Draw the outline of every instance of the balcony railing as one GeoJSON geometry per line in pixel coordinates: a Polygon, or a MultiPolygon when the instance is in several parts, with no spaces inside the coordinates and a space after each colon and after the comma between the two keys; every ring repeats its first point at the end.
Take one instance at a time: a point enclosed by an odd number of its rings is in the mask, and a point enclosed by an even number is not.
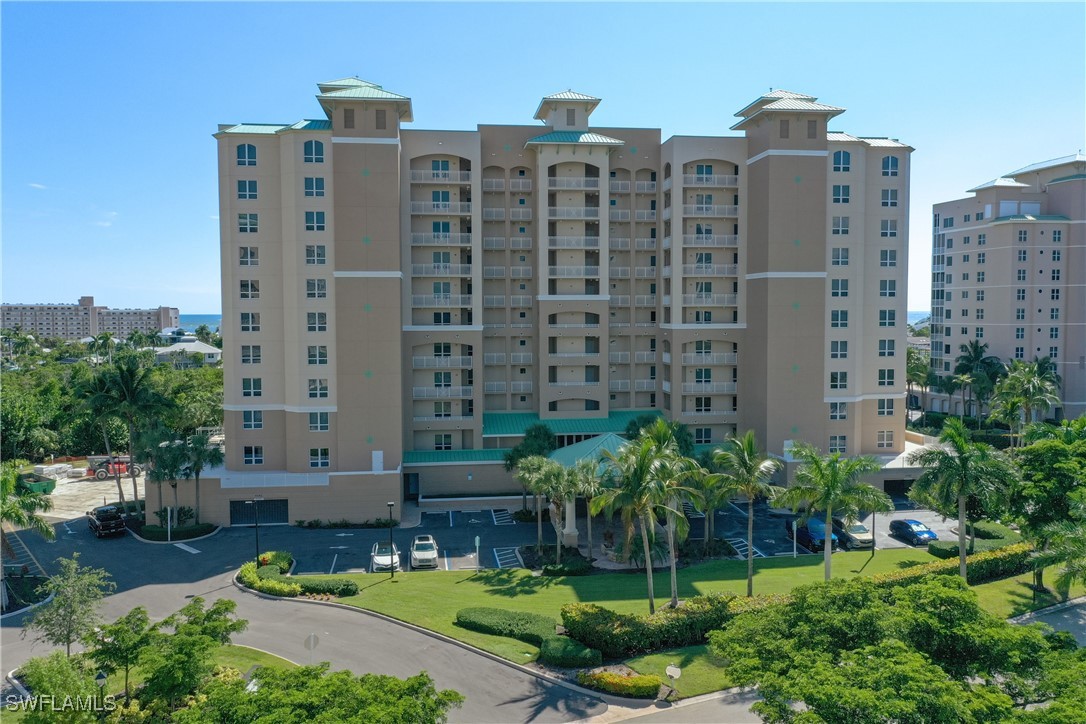
{"type": "Polygon", "coordinates": [[[510,239],[510,248],[514,250],[528,250],[532,248],[533,243],[531,237],[515,237],[510,239]]]}
{"type": "Polygon", "coordinates": [[[510,306],[514,308],[525,307],[530,307],[532,304],[532,297],[528,295],[515,295],[510,297],[510,306]]]}
{"type": "Polygon", "coordinates": [[[631,380],[617,380],[613,379],[609,381],[609,390],[613,392],[620,392],[629,391],[631,388],[631,380]]]}
{"type": "Polygon", "coordinates": [[[483,250],[504,250],[506,247],[507,240],[503,237],[483,237],[483,250]]]}
{"type": "Polygon", "coordinates": [[[532,219],[532,209],[528,207],[522,207],[518,206],[510,209],[510,219],[514,221],[526,221],[532,219]]]}
{"type": "Polygon", "coordinates": [[[560,352],[548,353],[550,357],[559,358],[594,358],[599,356],[600,352],[598,350],[593,352],[586,351],[564,352],[560,352]]]}
{"type": "Polygon", "coordinates": [[[657,213],[655,209],[651,209],[647,210],[643,209],[635,210],[635,221],[655,221],[657,217],[657,213]]]}
{"type": "Polygon", "coordinates": [[[417,202],[413,201],[411,204],[411,214],[437,214],[441,215],[460,214],[470,214],[472,211],[472,202],[417,202]]]}
{"type": "Polygon", "coordinates": [[[648,379],[644,379],[640,380],[635,380],[634,387],[635,391],[655,391],[657,387],[656,380],[648,379]]]}
{"type": "Polygon", "coordinates": [[[612,221],[629,221],[631,217],[631,211],[627,209],[619,209],[613,208],[609,210],[609,219],[612,221]]]}
{"type": "Polygon", "coordinates": [[[657,190],[657,182],[653,181],[636,181],[635,188],[636,193],[655,193],[657,190]]]}
{"type": "Polygon", "coordinates": [[[506,390],[506,381],[490,381],[484,383],[484,393],[504,393],[506,390]]]}
{"type": "Polygon", "coordinates": [[[473,357],[469,356],[446,356],[442,357],[424,356],[415,356],[411,359],[413,368],[418,369],[469,368],[472,367],[473,357]]]}
{"type": "Polygon", "coordinates": [[[737,294],[683,294],[683,305],[734,306],[737,304],[737,294]]]}
{"type": "Polygon", "coordinates": [[[599,323],[548,323],[548,327],[556,329],[597,329],[600,327],[599,323]]]}
{"type": "Polygon", "coordinates": [[[531,393],[533,390],[533,383],[530,381],[514,381],[510,383],[510,391],[513,393],[531,393]]]}
{"type": "Polygon", "coordinates": [[[484,208],[482,211],[482,216],[484,221],[499,221],[505,219],[505,208],[484,208]]]}
{"type": "Polygon", "coordinates": [[[637,363],[654,363],[656,360],[656,351],[638,351],[634,353],[634,361],[637,363]]]}
{"type": "Polygon", "coordinates": [[[623,237],[609,237],[609,248],[615,250],[626,250],[630,249],[630,239],[623,237]]]}
{"type": "Polygon", "coordinates": [[[531,364],[533,361],[533,353],[510,353],[510,360],[511,364],[531,364]]]}
{"type": "Polygon", "coordinates": [[[501,266],[484,266],[483,271],[483,275],[484,279],[489,279],[506,278],[507,274],[507,267],[501,266]]]}
{"type": "Polygon", "coordinates": [[[482,191],[505,191],[505,179],[488,179],[484,178],[482,181],[482,191]]]}
{"type": "Polygon", "coordinates": [[[472,265],[468,264],[450,264],[439,263],[435,264],[412,264],[412,276],[470,276],[472,273],[472,265]]]}
{"type": "Polygon", "coordinates": [[[609,306],[627,306],[630,304],[631,298],[629,295],[610,295],[609,306]]]}
{"type": "Polygon", "coordinates": [[[532,189],[532,180],[527,178],[513,178],[509,183],[510,191],[523,192],[530,192],[532,189]]]}
{"type": "Polygon", "coordinates": [[[505,295],[487,295],[483,297],[483,306],[486,308],[505,308],[505,295]]]}
{"type": "Polygon", "coordinates": [[[548,177],[548,189],[581,189],[598,190],[600,187],[600,181],[599,177],[569,177],[548,177]]]}
{"type": "Polygon", "coordinates": [[[412,306],[417,307],[468,307],[472,306],[472,295],[448,294],[434,294],[430,295],[412,295],[412,306]]]}
{"type": "Polygon", "coordinates": [[[712,275],[735,276],[738,270],[736,264],[684,264],[682,270],[684,275],[712,275]]]}
{"type": "Polygon", "coordinates": [[[692,174],[683,174],[683,186],[722,187],[738,187],[738,176],[732,175],[714,175],[692,174]]]}
{"type": "Polygon", "coordinates": [[[532,274],[532,267],[528,266],[515,266],[509,268],[509,274],[510,278],[515,279],[531,278],[532,274]]]}
{"type": "Polygon", "coordinates": [[[738,217],[738,206],[732,205],[714,205],[692,204],[687,204],[683,205],[683,216],[718,217],[738,217]]]}
{"type": "Polygon", "coordinates": [[[631,358],[631,352],[609,352],[609,363],[616,364],[629,363],[631,358]]]}
{"type": "Polygon", "coordinates": [[[413,422],[423,422],[436,423],[473,421],[475,419],[473,415],[446,415],[442,416],[415,416],[412,418],[413,422]]]}
{"type": "Polygon", "coordinates": [[[470,246],[472,242],[471,234],[451,233],[411,233],[411,244],[417,246],[470,246]]]}
{"type": "Polygon", "coordinates": [[[736,382],[685,382],[681,385],[683,394],[701,394],[724,393],[734,393],[736,390],[736,382]]]}
{"type": "Polygon", "coordinates": [[[552,387],[574,387],[593,386],[597,386],[601,383],[597,380],[595,381],[554,381],[548,382],[548,385],[552,387]]]}
{"type": "Polygon", "coordinates": [[[684,246],[698,246],[719,248],[738,247],[739,240],[737,235],[692,234],[694,235],[683,235],[683,242],[684,246]]]}
{"type": "Polygon", "coordinates": [[[732,365],[737,364],[737,353],[685,353],[681,356],[683,364],[691,365],[695,364],[702,365],[716,365],[723,364],[732,365]]]}
{"type": "Polygon", "coordinates": [[[673,210],[671,206],[667,206],[663,209],[662,216],[662,220],[666,221],[672,219],[673,210]]]}
{"type": "Polygon", "coordinates": [[[661,361],[665,364],[670,364],[672,360],[671,352],[663,352],[661,356],[661,361]]]}
{"type": "Polygon", "coordinates": [[[635,295],[635,306],[649,306],[651,307],[656,305],[656,295],[635,295]]]}
{"type": "Polygon", "coordinates": [[[600,219],[600,211],[599,207],[570,207],[548,207],[548,218],[553,219],[600,219]]]}
{"type": "Polygon", "coordinates": [[[619,279],[625,279],[630,277],[630,267],[622,267],[610,266],[609,273],[610,278],[619,279]]]}
{"type": "Polygon", "coordinates": [[[635,241],[635,249],[640,250],[655,250],[657,247],[657,240],[654,238],[637,238],[635,241]]]}
{"type": "Polygon", "coordinates": [[[599,237],[595,236],[550,236],[548,239],[548,247],[552,249],[569,249],[592,248],[599,248],[599,237]]]}
{"type": "Polygon", "coordinates": [[[489,365],[496,365],[505,364],[506,358],[505,353],[487,353],[483,355],[484,364],[489,365]]]}
{"type": "Polygon", "coordinates": [[[636,278],[645,278],[652,279],[656,278],[657,272],[657,267],[653,266],[649,266],[647,267],[636,267],[636,278]]]}
{"type": "Polygon", "coordinates": [[[599,276],[599,266],[550,266],[548,269],[550,277],[565,278],[594,278],[599,276]]]}
{"type": "Polygon", "coordinates": [[[473,386],[451,386],[449,387],[413,387],[413,399],[471,398],[473,394],[473,386]]]}
{"type": "Polygon", "coordinates": [[[427,170],[410,170],[410,181],[416,183],[437,183],[441,184],[460,183],[471,183],[472,175],[470,171],[445,170],[427,170]]]}
{"type": "Polygon", "coordinates": [[[609,190],[613,193],[625,193],[631,190],[631,181],[611,180],[609,184],[609,190]]]}

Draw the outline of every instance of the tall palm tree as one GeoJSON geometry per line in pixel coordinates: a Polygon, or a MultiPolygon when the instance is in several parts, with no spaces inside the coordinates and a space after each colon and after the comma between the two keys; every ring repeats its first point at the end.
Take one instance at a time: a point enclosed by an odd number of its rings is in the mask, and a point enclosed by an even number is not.
{"type": "Polygon", "coordinates": [[[886,493],[858,480],[863,475],[881,470],[881,464],[871,456],[848,458],[836,452],[823,457],[818,450],[806,443],[793,447],[793,456],[803,462],[797,471],[794,482],[774,498],[776,504],[791,507],[795,513],[803,506],[810,512],[823,512],[825,517],[824,565],[825,581],[831,579],[832,521],[834,510],[854,515],[860,511],[886,512],[894,509],[893,502],[886,493]]]}
{"type": "Polygon", "coordinates": [[[996,356],[987,354],[988,345],[975,339],[959,346],[960,354],[956,357],[954,370],[955,374],[970,374],[974,381],[969,385],[976,387],[972,391],[990,391],[998,379],[1005,371],[1002,361],[996,356]]]}
{"type": "Polygon", "coordinates": [[[1035,357],[1032,364],[1034,365],[1037,373],[1040,377],[1052,383],[1058,391],[1062,386],[1063,379],[1058,373],[1057,364],[1048,356],[1038,358],[1035,357]]]}
{"type": "Polygon", "coordinates": [[[550,500],[551,522],[556,534],[556,564],[560,564],[563,544],[563,534],[565,522],[565,508],[567,501],[575,501],[578,493],[577,482],[571,474],[571,470],[555,462],[545,469],[542,486],[545,496],[550,500]]]}
{"type": "Polygon", "coordinates": [[[678,607],[677,574],[677,544],[685,539],[689,532],[689,522],[685,515],[683,507],[684,502],[694,502],[701,506],[701,496],[699,490],[691,484],[700,468],[692,459],[679,455],[676,447],[660,449],[661,464],[657,467],[651,483],[656,503],[654,514],[663,513],[667,522],[666,529],[669,558],[671,593],[670,608],[678,607]]]}
{"type": "Polygon", "coordinates": [[[1059,403],[1058,388],[1049,375],[1042,374],[1037,363],[1026,363],[1016,359],[1011,365],[1006,376],[1000,383],[997,395],[1005,397],[1013,396],[1019,398],[1024,412],[1025,424],[1035,423],[1035,411],[1044,412],[1054,405],[1059,403]]]}
{"type": "Polygon", "coordinates": [[[113,361],[112,355],[113,350],[116,345],[116,341],[112,332],[103,332],[96,336],[90,346],[101,362],[102,355],[106,355],[111,366],[113,361]]]}
{"type": "MultiPolygon", "coordinates": [[[[972,374],[968,373],[962,373],[953,375],[953,379],[957,387],[961,390],[962,400],[962,406],[960,419],[964,424],[964,420],[967,410],[967,402],[966,393],[974,382],[974,378],[972,374]]],[[[970,391],[970,400],[972,396],[970,391]]]]}
{"type": "Polygon", "coordinates": [[[1063,420],[1058,426],[1045,423],[1035,423],[1029,426],[1025,432],[1025,442],[1029,444],[1042,440],[1057,440],[1069,445],[1079,441],[1086,440],[1086,415],[1072,420],[1063,420]]]}
{"type": "Polygon", "coordinates": [[[732,437],[727,441],[725,446],[714,451],[713,456],[714,463],[724,469],[731,481],[731,488],[746,497],[748,502],[747,551],[747,597],[753,596],[753,579],[754,569],[753,544],[754,502],[759,497],[774,497],[783,493],[783,488],[771,484],[771,478],[781,469],[781,461],[770,458],[759,450],[755,434],[752,430],[748,430],[741,438],[732,437]]]}
{"type": "Polygon", "coordinates": [[[177,487],[179,479],[184,475],[188,454],[187,447],[183,441],[176,440],[171,432],[160,426],[155,426],[143,431],[137,443],[138,447],[133,460],[139,459],[147,465],[146,481],[155,483],[158,490],[159,509],[163,508],[162,484],[167,483],[173,489],[174,507],[175,515],[179,505],[177,487]]]}
{"type": "Polygon", "coordinates": [[[591,508],[593,499],[603,490],[600,472],[600,463],[595,460],[582,459],[569,469],[568,473],[578,495],[585,498],[588,512],[587,523],[588,559],[590,563],[593,559],[594,551],[591,508]]]}
{"type": "MultiPolygon", "coordinates": [[[[19,488],[17,484],[19,469],[28,463],[23,460],[9,460],[0,464],[0,526],[11,525],[17,528],[34,530],[48,540],[53,540],[55,536],[54,528],[39,514],[52,510],[52,501],[46,495],[19,488]]],[[[3,566],[0,566],[0,610],[6,609],[9,603],[7,585],[3,578],[3,566]]]]}
{"type": "MultiPolygon", "coordinates": [[[[109,424],[116,414],[116,400],[112,393],[107,369],[97,368],[92,375],[76,385],[76,395],[92,418],[98,422],[102,432],[106,453],[110,461],[114,459],[109,432],[109,424]]],[[[119,501],[123,509],[129,512],[118,466],[113,466],[113,474],[117,488],[119,501]]],[[[138,514],[138,503],[134,500],[136,507],[135,514],[138,514]]]]}
{"type": "Polygon", "coordinates": [[[1056,581],[1057,588],[1066,596],[1072,584],[1078,581],[1086,584],[1086,509],[1080,509],[1080,515],[1074,519],[1049,526],[1043,532],[1050,542],[1048,548],[1036,557],[1034,564],[1040,570],[1053,565],[1061,566],[1056,581]]]}
{"type": "Polygon", "coordinates": [[[925,385],[930,368],[930,360],[928,356],[920,350],[909,346],[906,351],[906,376],[907,390],[910,400],[912,396],[914,387],[921,387],[925,385]]]}
{"type": "Polygon", "coordinates": [[[549,478],[554,475],[554,466],[562,467],[544,456],[534,455],[520,459],[516,465],[514,476],[526,490],[535,496],[535,504],[537,516],[537,553],[542,550],[542,510],[541,497],[546,488],[549,478]]]}
{"type": "Polygon", "coordinates": [[[195,487],[195,524],[200,524],[200,475],[205,468],[222,465],[224,461],[224,455],[219,446],[211,443],[208,435],[202,433],[189,437],[187,445],[184,473],[193,475],[195,487]]]}
{"type": "Polygon", "coordinates": [[[147,342],[153,349],[164,345],[165,340],[163,336],[162,331],[158,329],[155,329],[145,334],[147,342]]]}
{"type": "Polygon", "coordinates": [[[918,464],[926,470],[914,484],[910,494],[934,502],[937,509],[948,510],[956,503],[958,512],[959,570],[962,578],[967,579],[966,557],[967,553],[967,500],[971,497],[990,499],[1006,494],[1016,479],[1013,465],[1000,453],[987,444],[972,442],[968,431],[960,421],[949,418],[944,425],[938,446],[929,446],[908,455],[908,464],[918,464]]]}
{"type": "MultiPolygon", "coordinates": [[[[135,358],[127,357],[110,372],[108,379],[108,388],[115,414],[126,422],[129,433],[130,460],[135,461],[134,455],[139,429],[146,422],[161,419],[162,415],[171,408],[171,403],[153,387],[150,368],[141,366],[135,358]]],[[[138,489],[134,464],[129,466],[134,500],[138,500],[138,489]]]]}
{"type": "Polygon", "coordinates": [[[147,337],[141,330],[135,329],[131,331],[126,339],[126,343],[131,349],[136,350],[145,345],[147,337]]]}
{"type": "Polygon", "coordinates": [[[194,334],[198,340],[207,344],[210,344],[214,336],[212,331],[206,324],[202,324],[195,328],[194,334]]]}

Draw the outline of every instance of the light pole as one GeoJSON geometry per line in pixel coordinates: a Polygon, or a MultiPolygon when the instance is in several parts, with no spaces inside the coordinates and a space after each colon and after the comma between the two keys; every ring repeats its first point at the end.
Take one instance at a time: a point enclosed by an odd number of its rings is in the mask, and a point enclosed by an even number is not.
{"type": "Polygon", "coordinates": [[[245,503],[253,506],[254,518],[255,544],[256,558],[255,556],[256,567],[260,568],[260,562],[259,553],[260,549],[259,540],[259,508],[258,503],[264,498],[258,495],[245,503]]]}
{"type": "Polygon", "coordinates": [[[105,672],[100,670],[94,679],[99,689],[98,714],[98,719],[103,719],[105,715],[104,696],[104,691],[108,678],[105,672]]]}
{"type": "Polygon", "coordinates": [[[390,501],[387,504],[389,512],[388,518],[389,522],[389,544],[390,566],[390,580],[394,578],[395,566],[398,561],[398,555],[396,555],[393,540],[392,521],[394,502],[390,501]]]}

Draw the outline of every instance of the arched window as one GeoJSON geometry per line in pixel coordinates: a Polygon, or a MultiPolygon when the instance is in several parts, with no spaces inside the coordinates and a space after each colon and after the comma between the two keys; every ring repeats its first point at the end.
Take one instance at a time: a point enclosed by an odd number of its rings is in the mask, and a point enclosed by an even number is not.
{"type": "Polygon", "coordinates": [[[898,176],[899,160],[897,157],[889,156],[885,156],[882,160],[882,175],[887,177],[898,176]]]}
{"type": "Polygon", "coordinates": [[[239,144],[237,147],[237,165],[242,166],[256,166],[256,149],[254,145],[250,144],[239,144]]]}
{"type": "Polygon", "coordinates": [[[838,150],[833,153],[833,172],[850,172],[851,156],[850,152],[838,150]]]}
{"type": "Polygon", "coordinates": [[[324,163],[324,146],[322,142],[314,140],[309,140],[304,143],[304,162],[309,163],[324,163]]]}

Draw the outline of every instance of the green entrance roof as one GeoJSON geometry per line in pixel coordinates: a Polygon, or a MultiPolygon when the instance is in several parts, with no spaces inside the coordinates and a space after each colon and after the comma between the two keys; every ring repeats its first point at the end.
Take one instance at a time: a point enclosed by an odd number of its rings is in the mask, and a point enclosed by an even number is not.
{"type": "Polygon", "coordinates": [[[444,451],[425,450],[407,451],[403,452],[403,461],[404,465],[417,464],[439,464],[485,462],[503,462],[508,449],[465,449],[444,451]]]}
{"type": "Polygon", "coordinates": [[[601,460],[601,471],[604,465],[602,459],[605,452],[615,453],[630,442],[623,437],[614,433],[606,433],[556,450],[548,456],[550,460],[555,461],[566,467],[573,467],[580,459],[601,460]]]}
{"type": "Polygon", "coordinates": [[[659,410],[650,409],[630,410],[612,411],[607,417],[593,418],[558,418],[541,420],[537,413],[492,412],[483,414],[483,437],[516,437],[523,436],[526,429],[532,425],[541,423],[546,425],[557,435],[584,434],[623,433],[630,421],[642,415],[660,415],[659,410]]]}

